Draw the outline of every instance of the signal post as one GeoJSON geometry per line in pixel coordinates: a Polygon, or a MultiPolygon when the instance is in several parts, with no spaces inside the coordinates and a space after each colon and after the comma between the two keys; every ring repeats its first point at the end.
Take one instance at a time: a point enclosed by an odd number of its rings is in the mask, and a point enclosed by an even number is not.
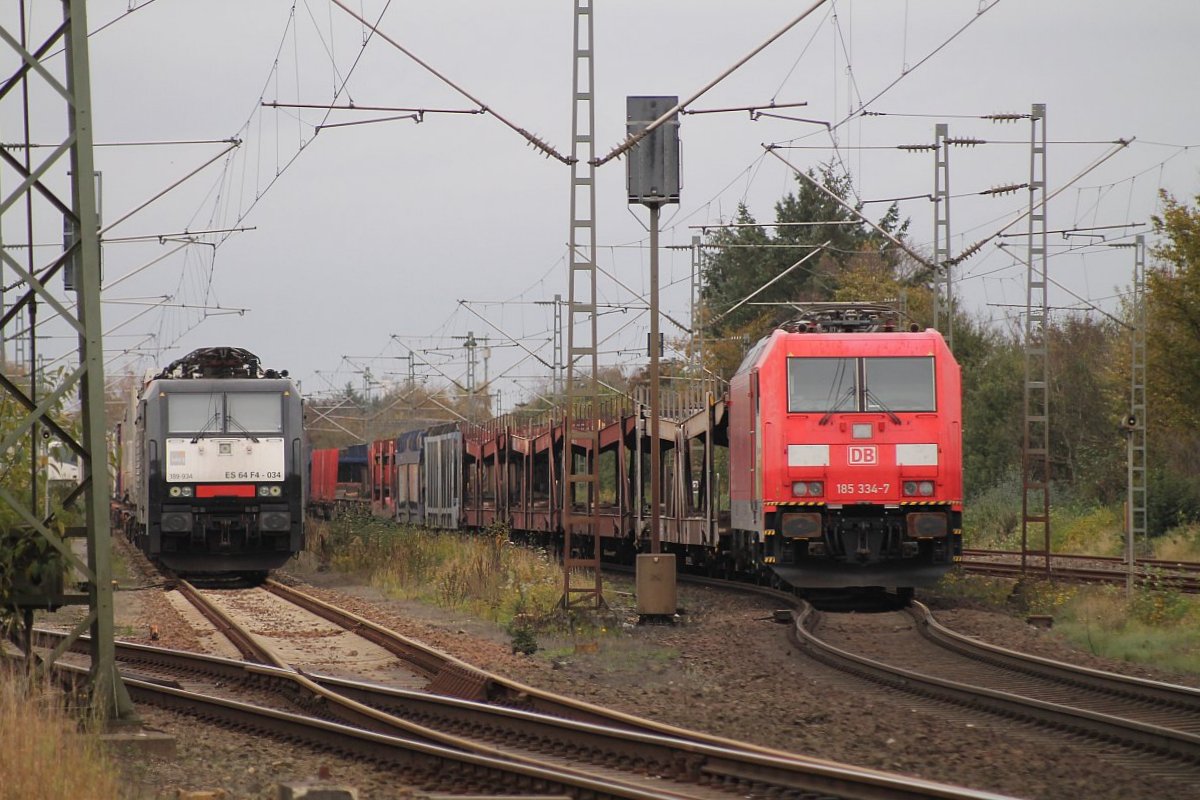
{"type": "MultiPolygon", "coordinates": [[[[627,197],[630,204],[642,204],[650,209],[650,329],[648,340],[650,396],[649,423],[651,487],[650,552],[638,554],[636,561],[636,591],[639,617],[642,621],[673,616],[677,608],[676,577],[676,560],[673,553],[663,554],[661,546],[661,486],[662,478],[660,424],[661,411],[659,362],[662,351],[662,340],[659,328],[659,308],[658,241],[660,208],[666,204],[680,202],[678,114],[674,115],[648,133],[629,151],[627,159],[627,197]]],[[[670,96],[627,96],[627,133],[631,136],[643,134],[650,125],[678,105],[678,97],[670,96]]]]}

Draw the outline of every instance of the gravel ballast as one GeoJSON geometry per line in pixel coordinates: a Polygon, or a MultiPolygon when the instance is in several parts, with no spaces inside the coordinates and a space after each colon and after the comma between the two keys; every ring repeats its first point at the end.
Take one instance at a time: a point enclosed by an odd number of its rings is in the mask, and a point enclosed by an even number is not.
{"type": "MultiPolygon", "coordinates": [[[[497,626],[459,612],[388,598],[351,576],[334,573],[284,570],[279,578],[313,594],[476,665],[530,685],[671,724],[817,757],[1027,798],[1118,798],[1178,796],[1178,788],[1132,769],[1126,758],[1102,758],[1070,741],[1008,723],[898,695],[836,673],[806,658],[788,641],[786,627],[773,621],[774,603],[749,594],[681,585],[678,599],[686,611],[678,625],[632,626],[630,609],[615,609],[608,626],[621,629],[574,641],[539,635],[539,651],[531,656],[513,654],[509,636],[497,626]]],[[[320,778],[358,787],[362,798],[404,798],[417,790],[398,783],[390,771],[208,725],[152,708],[138,707],[145,726],[176,736],[178,753],[173,760],[128,761],[126,768],[135,797],[175,799],[178,790],[222,790],[237,798],[271,798],[276,783],[320,778]]],[[[1006,614],[947,602],[936,603],[936,615],[945,625],[1003,646],[1104,669],[1186,682],[1106,661],[1073,649],[1054,634],[1006,614]]],[[[119,593],[118,626],[128,640],[149,642],[151,626],[157,631],[157,645],[205,650],[206,640],[159,589],[119,593]]]]}

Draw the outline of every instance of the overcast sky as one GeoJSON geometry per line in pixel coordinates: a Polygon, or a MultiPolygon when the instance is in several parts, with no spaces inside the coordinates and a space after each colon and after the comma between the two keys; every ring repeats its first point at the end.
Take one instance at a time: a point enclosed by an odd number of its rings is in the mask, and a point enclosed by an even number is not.
{"type": "MultiPolygon", "coordinates": [[[[382,384],[404,381],[414,351],[417,377],[437,385],[466,378],[464,335],[490,336],[488,372],[506,410],[549,377],[547,368],[505,339],[508,334],[550,362],[553,295],[567,295],[568,167],[541,154],[492,115],[446,113],[346,126],[403,112],[271,108],[262,102],[468,110],[479,108],[328,0],[92,1],[87,5],[91,30],[136,9],[90,39],[96,143],[202,141],[197,144],[98,147],[106,225],[211,160],[212,164],[106,234],[104,327],[111,372],[144,370],[204,345],[241,345],[300,378],[308,395],[364,384],[364,370],[382,384]],[[172,240],[169,234],[231,228],[252,229],[172,240]],[[156,265],[120,279],[162,255],[156,265]]],[[[1050,305],[1115,308],[1132,275],[1132,252],[1101,246],[1146,229],[1160,188],[1188,200],[1200,193],[1199,4],[1191,0],[1132,3],[1113,0],[830,0],[689,107],[693,110],[806,102],[806,106],[754,121],[747,112],[684,116],[682,203],[663,212],[663,247],[686,245],[700,225],[720,223],[744,201],[760,221],[773,220],[773,203],[796,186],[788,165],[765,153],[763,143],[793,144],[778,154],[801,169],[837,158],[864,201],[928,194],[933,190],[933,156],[894,147],[932,142],[936,122],[949,122],[951,135],[996,142],[951,152],[952,229],[956,251],[995,232],[1028,204],[1024,191],[997,200],[975,192],[1029,179],[1028,120],[1000,124],[977,117],[1046,105],[1051,190],[1050,230],[1100,226],[1106,239],[1052,236],[1050,305]],[[1111,141],[1133,137],[1136,141],[1072,184],[1071,180],[1112,150],[1111,141]]],[[[379,30],[515,125],[569,154],[573,4],[566,1],[351,0],[348,7],[379,23],[379,30]]],[[[623,139],[626,95],[692,95],[813,5],[812,0],[595,0],[596,150],[602,156],[623,139]]],[[[637,293],[648,293],[647,211],[624,202],[625,164],[618,159],[597,170],[598,264],[637,293]]],[[[1024,302],[1025,266],[991,242],[955,275],[964,304],[1003,325],[1024,302]]],[[[640,366],[648,323],[641,298],[602,276],[600,300],[633,308],[605,316],[604,362],[640,366]]],[[[664,310],[688,324],[691,255],[681,247],[662,254],[664,310]]],[[[901,203],[916,247],[931,246],[933,207],[926,198],[901,203]]],[[[4,142],[21,140],[11,106],[3,112],[4,142]]],[[[4,243],[24,241],[23,227],[5,219],[4,243]]]]}

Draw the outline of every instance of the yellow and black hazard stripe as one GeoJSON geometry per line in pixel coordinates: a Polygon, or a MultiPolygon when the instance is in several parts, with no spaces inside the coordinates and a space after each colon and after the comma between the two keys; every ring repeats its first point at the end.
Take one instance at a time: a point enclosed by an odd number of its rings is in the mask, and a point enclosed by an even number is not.
{"type": "Polygon", "coordinates": [[[935,500],[937,501],[902,501],[898,504],[901,506],[922,506],[926,507],[931,506],[948,506],[953,504],[958,501],[935,500]]]}
{"type": "Polygon", "coordinates": [[[772,504],[777,507],[814,507],[826,505],[825,501],[777,501],[772,504]]]}

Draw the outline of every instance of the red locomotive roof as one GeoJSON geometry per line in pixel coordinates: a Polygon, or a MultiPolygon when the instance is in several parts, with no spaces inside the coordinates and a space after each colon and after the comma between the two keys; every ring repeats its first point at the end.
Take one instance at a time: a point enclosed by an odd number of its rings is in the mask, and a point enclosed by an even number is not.
{"type": "Polygon", "coordinates": [[[738,370],[738,374],[761,367],[770,360],[777,357],[777,347],[786,347],[788,356],[895,356],[924,355],[952,357],[940,333],[932,328],[917,332],[825,333],[802,333],[777,330],[754,346],[738,370]]]}

